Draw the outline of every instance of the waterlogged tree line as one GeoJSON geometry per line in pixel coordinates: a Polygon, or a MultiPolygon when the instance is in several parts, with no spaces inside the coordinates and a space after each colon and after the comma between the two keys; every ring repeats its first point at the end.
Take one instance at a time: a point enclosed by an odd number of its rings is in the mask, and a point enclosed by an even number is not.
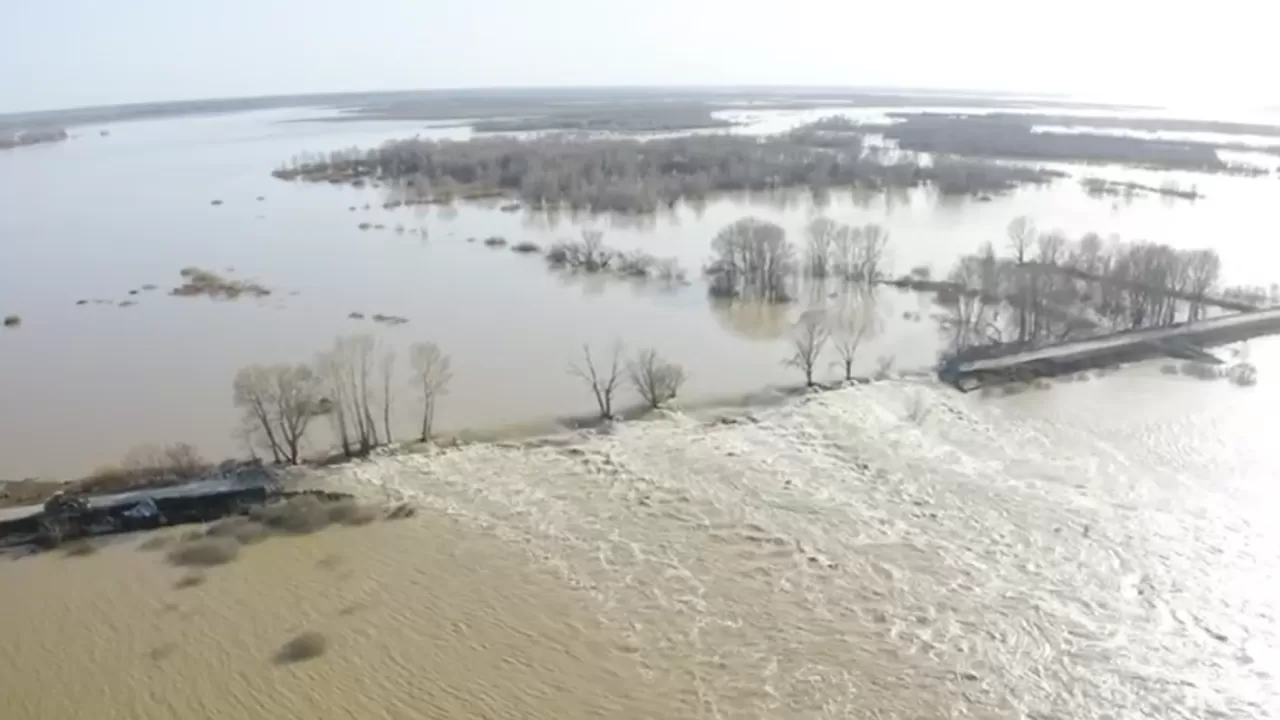
{"type": "Polygon", "coordinates": [[[1126,242],[1114,237],[1105,240],[1094,232],[1073,240],[1059,231],[1042,232],[1027,218],[1017,218],[1009,226],[1003,255],[993,243],[985,243],[978,253],[963,257],[950,272],[939,297],[948,312],[945,325],[954,349],[1014,343],[1023,345],[1059,341],[1083,334],[1165,326],[1204,318],[1210,308],[1248,309],[1218,290],[1221,272],[1221,258],[1211,249],[1183,250],[1148,241],[1126,242]]]}
{"type": "Polygon", "coordinates": [[[432,343],[417,343],[410,347],[410,378],[404,384],[398,380],[396,353],[367,333],[338,337],[330,349],[319,354],[313,363],[253,365],[240,369],[233,380],[233,400],[242,413],[241,436],[254,454],[261,448],[276,463],[298,464],[303,457],[307,433],[316,418],[326,418],[341,452],[348,457],[363,456],[378,446],[393,443],[397,435],[392,421],[394,401],[406,387],[421,407],[420,441],[431,439],[436,409],[452,378],[449,357],[432,343]]]}
{"type": "Polygon", "coordinates": [[[362,184],[372,177],[393,185],[414,202],[447,202],[458,196],[482,196],[512,193],[538,208],[565,207],[596,212],[650,213],[683,200],[698,202],[717,192],[754,191],[807,188],[819,193],[837,187],[880,190],[932,186],[946,194],[980,194],[1001,192],[1026,183],[1044,183],[1060,175],[1048,170],[942,157],[924,163],[906,157],[888,163],[865,151],[860,134],[803,128],[788,134],[763,137],[710,135],[644,140],[555,135],[537,138],[483,137],[461,142],[414,139],[391,141],[375,149],[352,149],[298,156],[273,173],[277,178],[362,184]]]}

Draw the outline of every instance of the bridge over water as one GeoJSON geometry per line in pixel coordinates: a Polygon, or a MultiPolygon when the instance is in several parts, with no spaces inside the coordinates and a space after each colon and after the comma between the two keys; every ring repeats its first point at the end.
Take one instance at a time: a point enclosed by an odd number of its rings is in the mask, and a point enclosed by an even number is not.
{"type": "Polygon", "coordinates": [[[1061,375],[1088,369],[1161,357],[1217,363],[1219,359],[1203,349],[1238,342],[1261,336],[1280,333],[1280,307],[1271,309],[1239,313],[1158,328],[1125,331],[1012,352],[1002,355],[973,359],[957,358],[944,362],[938,373],[942,379],[965,391],[984,385],[1041,377],[1061,375]]]}

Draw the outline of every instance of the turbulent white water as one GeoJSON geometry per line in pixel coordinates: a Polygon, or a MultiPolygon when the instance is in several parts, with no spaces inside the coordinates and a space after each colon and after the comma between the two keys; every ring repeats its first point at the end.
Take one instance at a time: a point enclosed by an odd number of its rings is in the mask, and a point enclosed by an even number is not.
{"type": "Polygon", "coordinates": [[[522,544],[595,597],[605,618],[651,673],[693,678],[703,717],[989,717],[998,718],[1264,717],[1280,710],[1273,674],[1277,667],[1275,495],[1270,486],[1277,453],[1250,423],[1265,406],[1267,392],[1161,376],[1151,367],[1013,397],[963,396],[929,383],[895,381],[817,395],[728,422],[708,422],[677,416],[627,426],[571,445],[476,446],[437,455],[388,458],[343,471],[347,478],[412,496],[522,544]]]}

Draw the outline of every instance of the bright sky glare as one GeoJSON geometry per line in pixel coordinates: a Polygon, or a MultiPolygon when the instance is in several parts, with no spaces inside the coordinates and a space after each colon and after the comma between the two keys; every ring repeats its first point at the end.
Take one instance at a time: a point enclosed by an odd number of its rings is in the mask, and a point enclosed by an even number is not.
{"type": "Polygon", "coordinates": [[[1064,93],[1096,99],[1236,106],[1280,105],[1280,83],[1272,82],[1280,7],[1272,0],[1218,0],[1212,4],[1147,0],[965,0],[593,0],[111,0],[9,0],[0,27],[0,112],[115,103],[316,92],[464,87],[642,85],[801,85],[884,86],[1064,93]]]}

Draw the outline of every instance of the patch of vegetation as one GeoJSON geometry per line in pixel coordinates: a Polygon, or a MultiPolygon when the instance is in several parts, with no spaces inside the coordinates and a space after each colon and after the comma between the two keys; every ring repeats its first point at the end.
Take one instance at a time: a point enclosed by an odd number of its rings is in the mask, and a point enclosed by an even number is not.
{"type": "Polygon", "coordinates": [[[96,544],[87,539],[79,539],[63,545],[63,551],[68,556],[85,556],[93,554],[97,552],[99,548],[96,544]]]}
{"type": "Polygon", "coordinates": [[[373,315],[371,319],[375,322],[386,325],[395,326],[405,324],[409,322],[407,318],[399,316],[378,313],[373,315]]]}
{"type": "Polygon", "coordinates": [[[180,274],[185,280],[183,285],[173,289],[170,294],[176,296],[205,296],[216,299],[234,299],[244,295],[263,297],[270,295],[271,291],[258,283],[229,279],[211,271],[195,267],[188,267],[181,270],[180,274]]]}
{"type": "Polygon", "coordinates": [[[548,264],[555,268],[563,268],[586,273],[612,273],[621,276],[639,278],[655,278],[672,282],[684,282],[685,274],[675,258],[658,258],[643,252],[624,253],[605,246],[602,232],[584,229],[581,240],[560,240],[549,247],[544,255],[548,264]]]}
{"type": "Polygon", "coordinates": [[[0,149],[11,149],[17,147],[30,145],[65,141],[68,137],[67,131],[62,128],[44,128],[40,129],[21,130],[7,134],[0,134],[0,149]]]}
{"type": "Polygon", "coordinates": [[[154,551],[166,548],[170,545],[173,539],[171,536],[163,535],[157,535],[148,538],[138,545],[138,550],[149,551],[154,551]]]}
{"type": "Polygon", "coordinates": [[[3,326],[7,328],[16,328],[20,326],[22,321],[20,316],[15,314],[11,314],[4,317],[3,322],[3,326]]]}
{"type": "Polygon", "coordinates": [[[174,588],[179,590],[192,588],[202,585],[206,582],[206,576],[200,573],[191,573],[185,575],[175,582],[174,588]]]}
{"type": "Polygon", "coordinates": [[[522,241],[511,246],[511,251],[522,254],[532,254],[541,252],[541,248],[538,244],[531,241],[522,241]]]}
{"type": "Polygon", "coordinates": [[[72,484],[72,490],[77,493],[99,494],[119,492],[148,487],[159,487],[189,480],[208,472],[213,467],[203,459],[195,447],[186,443],[174,443],[166,446],[146,445],[133,448],[127,452],[119,464],[100,467],[91,474],[72,484]]]}
{"type": "Polygon", "coordinates": [[[326,636],[318,632],[309,631],[302,633],[285,643],[277,652],[274,657],[274,663],[279,664],[291,664],[314,659],[324,654],[330,645],[326,636]]]}
{"type": "Polygon", "coordinates": [[[1036,130],[1033,117],[1010,114],[985,115],[931,113],[890,113],[898,122],[876,128],[887,138],[894,140],[899,148],[910,151],[979,157],[993,157],[1078,162],[1120,163],[1152,168],[1209,171],[1223,171],[1228,169],[1212,145],[1090,133],[1065,133],[1036,130]]]}
{"type": "Polygon", "coordinates": [[[417,508],[409,503],[399,503],[391,508],[384,517],[388,520],[397,520],[415,517],[417,513],[417,508]]]}
{"type": "Polygon", "coordinates": [[[556,136],[527,139],[483,137],[460,143],[414,139],[390,142],[375,150],[351,150],[299,157],[273,174],[278,178],[320,181],[366,177],[383,177],[428,198],[514,193],[533,208],[567,207],[597,212],[650,213],[683,200],[700,201],[714,192],[761,191],[806,187],[818,193],[840,186],[872,189],[911,188],[935,184],[945,193],[1000,192],[1025,182],[1047,182],[1062,175],[1058,172],[975,161],[935,159],[932,163],[904,161],[887,164],[864,154],[861,143],[847,138],[835,146],[814,147],[811,140],[789,135],[758,137],[723,135],[704,135],[643,141],[627,139],[588,139],[556,136]]]}
{"type": "Polygon", "coordinates": [[[710,106],[698,103],[672,103],[636,106],[612,106],[586,105],[578,109],[566,110],[534,117],[484,120],[473,124],[475,132],[526,132],[549,131],[628,133],[667,132],[696,129],[730,127],[733,122],[713,117],[710,106]]]}
{"type": "Polygon", "coordinates": [[[377,519],[378,513],[376,509],[362,504],[353,499],[346,499],[331,504],[327,507],[330,522],[337,524],[356,526],[366,525],[377,519]]]}
{"type": "Polygon", "coordinates": [[[233,538],[221,537],[201,537],[197,539],[185,540],[166,555],[168,560],[172,565],[192,567],[210,567],[225,564],[235,560],[239,553],[240,543],[233,538]]]}
{"type": "Polygon", "coordinates": [[[497,248],[507,246],[507,240],[500,236],[492,236],[485,239],[483,244],[489,247],[497,248]]]}
{"type": "Polygon", "coordinates": [[[1090,196],[1097,197],[1122,197],[1127,198],[1151,194],[1190,200],[1194,200],[1204,197],[1194,188],[1184,189],[1174,181],[1169,181],[1158,187],[1135,182],[1115,181],[1094,177],[1086,177],[1081,180],[1081,185],[1090,196]]]}

